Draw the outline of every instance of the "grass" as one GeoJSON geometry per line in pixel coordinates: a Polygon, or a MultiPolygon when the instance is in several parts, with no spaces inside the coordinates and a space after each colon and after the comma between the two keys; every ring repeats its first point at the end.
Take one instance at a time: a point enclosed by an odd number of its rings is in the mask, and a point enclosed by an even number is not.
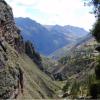
{"type": "MultiPolygon", "coordinates": [[[[38,67],[27,55],[23,54],[21,55],[14,49],[6,43],[7,48],[7,52],[8,62],[7,60],[6,65],[9,66],[14,69],[16,68],[17,64],[19,64],[19,67],[23,70],[24,74],[23,73],[24,77],[24,93],[22,94],[20,93],[18,97],[18,99],[40,99],[45,98],[43,99],[54,98],[58,98],[56,92],[56,90],[57,92],[60,88],[58,84],[55,83],[57,82],[52,81],[50,77],[48,77],[45,73],[41,71],[38,67]]],[[[8,71],[8,67],[6,68],[8,71]]]]}

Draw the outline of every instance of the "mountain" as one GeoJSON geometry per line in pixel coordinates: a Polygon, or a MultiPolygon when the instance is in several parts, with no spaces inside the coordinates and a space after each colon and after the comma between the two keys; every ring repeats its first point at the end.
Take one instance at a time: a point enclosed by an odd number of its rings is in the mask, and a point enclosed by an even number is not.
{"type": "Polygon", "coordinates": [[[34,44],[37,51],[44,55],[47,55],[53,52],[57,49],[63,47],[64,45],[69,43],[70,41],[66,39],[64,35],[57,34],[53,34],[50,32],[48,30],[38,23],[28,18],[16,18],[15,20],[18,27],[21,27],[19,28],[23,31],[21,33],[23,37],[25,40],[29,40],[34,44]]]}
{"type": "MultiPolygon", "coordinates": [[[[73,96],[72,98],[79,98],[83,99],[84,98],[89,98],[90,100],[91,96],[90,97],[91,89],[90,91],[91,84],[96,83],[95,74],[95,69],[97,65],[97,59],[99,55],[99,51],[98,53],[95,49],[97,46],[98,45],[95,39],[92,37],[87,40],[83,42],[82,42],[74,47],[70,53],[69,51],[69,55],[67,55],[61,58],[59,61],[60,62],[63,64],[63,67],[59,69],[58,68],[54,74],[56,76],[60,76],[61,78],[59,79],[63,79],[63,81],[65,77],[67,80],[66,84],[63,88],[63,91],[66,93],[62,96],[65,97],[70,98],[70,96],[73,96]],[[80,90],[81,89],[83,90],[80,90]],[[74,93],[74,96],[73,95],[74,93]]],[[[92,92],[94,95],[94,87],[92,87],[92,92]]]]}
{"type": "Polygon", "coordinates": [[[19,17],[21,18],[15,18],[16,23],[17,25],[21,30],[21,34],[25,40],[29,40],[34,44],[37,51],[42,54],[47,56],[48,55],[52,54],[55,51],[61,48],[70,43],[77,41],[80,36],[84,36],[89,33],[83,29],[77,27],[69,26],[61,26],[57,25],[53,26],[52,25],[50,26],[46,25],[42,25],[33,20],[29,18],[23,18],[19,17]],[[83,35],[80,35],[81,34],[83,35]]]}
{"type": "Polygon", "coordinates": [[[82,28],[68,25],[63,26],[57,25],[45,25],[45,29],[46,28],[50,31],[56,32],[55,31],[60,33],[63,34],[64,34],[70,37],[71,38],[75,39],[76,37],[76,40],[79,36],[79,38],[83,37],[88,34],[88,32],[82,28]]]}
{"type": "Polygon", "coordinates": [[[58,95],[57,97],[56,92],[59,88],[57,84],[53,81],[52,81],[50,77],[49,77],[39,68],[41,63],[40,56],[36,52],[34,49],[34,48],[30,42],[27,42],[23,41],[23,39],[20,33],[20,31],[16,26],[14,21],[13,14],[11,7],[3,0],[0,0],[0,99],[17,99],[21,100],[26,99],[43,99],[54,98],[58,98],[58,95]]]}
{"type": "MultiPolygon", "coordinates": [[[[55,76],[60,78],[62,80],[67,79],[75,75],[76,78],[80,80],[80,77],[83,77],[82,73],[86,73],[83,75],[87,76],[85,75],[91,71],[89,70],[93,70],[95,67],[96,62],[96,58],[98,55],[99,53],[94,49],[97,47],[97,43],[95,39],[90,35],[89,35],[83,39],[78,43],[71,45],[68,49],[66,45],[65,51],[64,49],[63,49],[56,53],[55,51],[55,55],[51,57],[53,57],[54,60],[55,58],[57,62],[57,59],[59,63],[63,64],[63,65],[59,67],[59,64],[58,67],[57,65],[55,69],[53,68],[50,69],[50,74],[51,72],[54,76],[55,78],[55,76]],[[52,73],[51,71],[52,69],[52,73]],[[59,54],[60,53],[62,54],[59,54]]],[[[85,77],[84,78],[85,80],[85,77]]]]}
{"type": "Polygon", "coordinates": [[[94,38],[93,37],[91,34],[87,34],[86,36],[82,36],[84,37],[77,39],[79,40],[73,43],[71,43],[65,46],[64,47],[57,50],[50,55],[48,56],[51,58],[55,60],[58,60],[65,56],[70,54],[70,52],[72,52],[79,44],[81,46],[83,44],[87,41],[94,38]]]}
{"type": "MultiPolygon", "coordinates": [[[[100,75],[98,67],[99,67],[98,63],[99,59],[99,54],[95,49],[99,50],[100,49],[98,46],[97,48],[97,43],[94,38],[90,35],[88,35],[83,38],[79,38],[79,41],[73,40],[75,44],[67,51],[67,55],[66,55],[57,61],[40,55],[35,49],[34,45],[31,41],[23,39],[21,31],[16,25],[14,20],[13,13],[11,8],[4,0],[0,0],[0,98],[1,100],[10,99],[16,99],[20,100],[29,99],[61,99],[65,97],[65,99],[92,99],[91,94],[94,95],[99,95],[96,97],[99,97],[100,91],[99,92],[100,84],[99,79],[98,79],[100,75]]],[[[57,30],[52,32],[47,29],[43,27],[38,31],[40,31],[45,30],[53,34],[57,34],[57,30]]],[[[42,26],[37,23],[37,28],[38,26],[42,26]]],[[[27,23],[25,24],[30,25],[30,29],[31,25],[27,23]]],[[[69,35],[64,35],[65,37],[69,35]]],[[[32,34],[33,36],[33,32],[32,30],[32,34]]],[[[26,35],[30,35],[29,33],[26,35]]]]}

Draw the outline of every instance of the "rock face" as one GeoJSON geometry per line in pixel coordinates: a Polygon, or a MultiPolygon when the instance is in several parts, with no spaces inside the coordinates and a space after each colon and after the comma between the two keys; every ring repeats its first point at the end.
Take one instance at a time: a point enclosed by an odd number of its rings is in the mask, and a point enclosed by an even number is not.
{"type": "MultiPolygon", "coordinates": [[[[15,26],[15,24],[12,11],[11,9],[4,0],[0,0],[0,99],[14,99],[19,97],[19,99],[29,99],[29,98],[33,99],[34,98],[44,98],[53,97],[54,95],[55,86],[51,79],[42,72],[34,62],[37,61],[38,64],[38,58],[39,56],[35,54],[35,52],[34,50],[30,50],[32,55],[34,52],[35,56],[35,57],[32,56],[34,59],[35,60],[29,58],[25,53],[27,50],[25,49],[25,45],[23,41],[23,39],[20,34],[20,30],[15,26]],[[24,95],[22,97],[19,95],[23,94],[23,89],[25,90],[24,95]],[[25,82],[25,86],[24,84],[25,82]],[[37,59],[36,57],[37,56],[37,59]]],[[[30,47],[29,49],[33,49],[33,46],[32,48],[30,47]]]]}
{"type": "Polygon", "coordinates": [[[20,79],[19,75],[20,77],[20,71],[21,69],[17,63],[17,59],[14,61],[16,62],[15,64],[12,60],[16,58],[17,58],[17,55],[10,51],[9,47],[8,49],[8,45],[9,45],[14,48],[19,52],[23,52],[24,49],[21,48],[25,45],[22,43],[22,41],[23,43],[22,38],[19,34],[20,32],[18,28],[16,27],[14,22],[13,15],[11,8],[8,6],[4,0],[0,0],[0,100],[1,98],[5,99],[10,98],[15,98],[16,95],[17,97],[18,91],[14,94],[17,89],[19,88],[20,79]],[[15,55],[15,58],[14,57],[15,55]]]}
{"type": "Polygon", "coordinates": [[[8,41],[6,42],[8,43],[19,51],[23,51],[21,49],[22,46],[21,45],[23,44],[22,41],[23,43],[21,35],[18,34],[20,34],[20,30],[15,26],[15,24],[13,16],[12,10],[9,6],[9,4],[8,6],[4,0],[1,0],[0,3],[0,40],[2,41],[6,40],[4,41],[8,41]],[[21,48],[18,48],[19,47],[21,48]]]}

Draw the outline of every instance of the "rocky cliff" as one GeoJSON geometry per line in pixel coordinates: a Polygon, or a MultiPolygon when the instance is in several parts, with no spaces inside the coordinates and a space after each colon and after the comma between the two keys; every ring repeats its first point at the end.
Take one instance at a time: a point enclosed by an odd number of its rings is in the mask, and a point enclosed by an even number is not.
{"type": "Polygon", "coordinates": [[[10,45],[14,50],[14,48],[19,51],[17,52],[22,52],[22,40],[20,35],[19,34],[20,31],[19,30],[15,25],[13,17],[13,14],[11,9],[4,0],[1,0],[0,3],[0,98],[4,98],[4,99],[12,97],[13,98],[15,98],[14,92],[16,91],[16,95],[19,93],[17,93],[18,91],[17,90],[19,86],[19,83],[20,79],[19,81],[20,71],[21,69],[17,63],[17,55],[18,57],[17,53],[14,53],[14,52],[10,50],[10,45]]]}
{"type": "Polygon", "coordinates": [[[6,40],[5,41],[13,47],[20,51],[23,51],[21,50],[22,48],[23,43],[21,42],[23,42],[22,39],[22,38],[20,34],[20,30],[16,27],[13,16],[12,10],[8,4],[7,6],[7,3],[3,0],[1,0],[0,3],[0,40],[2,41],[6,40]]]}
{"type": "Polygon", "coordinates": [[[31,58],[28,57],[25,53],[25,46],[23,40],[23,39],[20,34],[20,30],[16,27],[13,16],[12,10],[8,4],[3,0],[0,0],[0,99],[13,99],[18,98],[22,99],[37,98],[51,98],[55,97],[55,93],[56,87],[55,83],[47,76],[41,71],[31,58]]]}

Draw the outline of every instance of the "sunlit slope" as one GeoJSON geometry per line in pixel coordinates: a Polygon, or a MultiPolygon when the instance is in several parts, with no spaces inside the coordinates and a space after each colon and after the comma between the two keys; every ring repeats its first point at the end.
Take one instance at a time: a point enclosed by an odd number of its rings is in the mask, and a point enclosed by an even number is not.
{"type": "Polygon", "coordinates": [[[54,82],[45,74],[40,70],[38,68],[32,61],[30,58],[25,55],[24,54],[23,59],[20,60],[21,67],[23,68],[25,77],[25,89],[27,90],[28,94],[30,94],[32,98],[46,98],[51,97],[49,98],[54,97],[55,99],[56,95],[55,92],[58,88],[54,82]]]}
{"type": "Polygon", "coordinates": [[[7,44],[8,54],[8,56],[10,60],[8,62],[9,65],[16,66],[16,63],[20,65],[19,67],[23,70],[24,81],[23,85],[24,83],[24,86],[23,91],[24,89],[23,95],[20,90],[19,88],[19,92],[18,97],[20,99],[31,99],[33,98],[38,99],[42,98],[40,99],[45,98],[58,98],[56,94],[56,91],[60,88],[55,84],[56,83],[52,81],[50,77],[48,77],[45,73],[41,71],[38,67],[26,54],[21,54],[23,55],[18,54],[17,51],[16,51],[11,47],[7,44]]]}

